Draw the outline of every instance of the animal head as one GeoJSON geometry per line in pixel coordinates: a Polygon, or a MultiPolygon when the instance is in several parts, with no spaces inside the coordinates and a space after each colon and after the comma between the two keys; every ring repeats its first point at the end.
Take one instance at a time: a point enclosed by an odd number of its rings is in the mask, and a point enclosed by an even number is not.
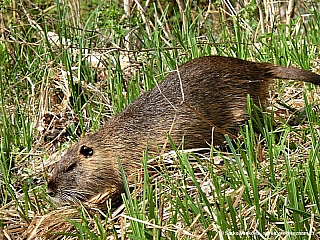
{"type": "Polygon", "coordinates": [[[62,158],[57,164],[52,176],[48,184],[48,194],[56,203],[63,203],[67,202],[76,204],[82,201],[88,201],[94,196],[100,193],[117,192],[122,188],[122,180],[117,161],[117,154],[114,150],[115,148],[112,143],[105,139],[103,142],[99,137],[99,132],[88,136],[69,148],[62,158]]]}

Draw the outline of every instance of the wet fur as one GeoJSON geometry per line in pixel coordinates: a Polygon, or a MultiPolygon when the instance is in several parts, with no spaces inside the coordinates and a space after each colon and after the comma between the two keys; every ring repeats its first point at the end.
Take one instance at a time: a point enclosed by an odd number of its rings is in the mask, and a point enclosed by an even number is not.
{"type": "Polygon", "coordinates": [[[181,84],[186,102],[206,119],[210,121],[220,129],[230,134],[237,135],[239,128],[247,119],[246,107],[247,103],[246,99],[248,93],[255,103],[266,103],[268,88],[274,78],[287,79],[296,79],[320,85],[320,76],[310,72],[290,67],[283,67],[265,63],[256,63],[228,57],[212,56],[195,59],[184,64],[175,71],[171,73],[157,86],[143,94],[119,114],[109,121],[101,130],[82,139],[76,144],[70,148],[58,163],[51,179],[48,184],[48,192],[56,201],[68,202],[85,201],[99,193],[111,191],[122,192],[123,188],[122,180],[116,157],[120,157],[125,171],[128,176],[136,171],[142,158],[142,153],[148,144],[150,155],[158,155],[163,149],[164,144],[167,140],[167,135],[171,129],[170,135],[175,144],[180,144],[184,135],[184,148],[191,148],[206,147],[211,143],[218,145],[224,141],[224,135],[215,130],[212,136],[212,126],[206,122],[183,104],[181,84]],[[81,151],[83,146],[93,150],[92,155],[81,151]]]}

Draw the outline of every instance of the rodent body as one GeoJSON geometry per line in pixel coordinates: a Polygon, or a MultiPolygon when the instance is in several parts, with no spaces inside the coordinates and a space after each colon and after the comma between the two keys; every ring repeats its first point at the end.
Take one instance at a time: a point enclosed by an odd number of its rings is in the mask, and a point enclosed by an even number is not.
{"type": "Polygon", "coordinates": [[[48,184],[48,192],[51,197],[61,202],[69,202],[86,201],[97,194],[110,191],[119,193],[123,191],[123,184],[117,160],[119,156],[127,176],[136,171],[142,158],[142,154],[148,144],[149,155],[158,155],[163,149],[165,145],[168,150],[171,144],[166,144],[168,133],[175,144],[179,144],[184,137],[184,148],[208,147],[208,144],[220,145],[224,140],[223,132],[236,136],[239,128],[248,117],[246,110],[248,93],[255,103],[266,103],[269,85],[274,78],[285,79],[295,79],[320,85],[320,76],[311,72],[291,67],[276,66],[268,63],[256,63],[233,58],[214,56],[195,59],[184,64],[175,71],[171,73],[157,86],[142,95],[134,101],[123,111],[110,120],[101,130],[82,139],[76,144],[70,148],[58,163],[51,179],[48,184]],[[212,123],[217,127],[216,131],[208,122],[212,123]],[[187,107],[183,102],[187,103],[191,107],[187,107]]]}

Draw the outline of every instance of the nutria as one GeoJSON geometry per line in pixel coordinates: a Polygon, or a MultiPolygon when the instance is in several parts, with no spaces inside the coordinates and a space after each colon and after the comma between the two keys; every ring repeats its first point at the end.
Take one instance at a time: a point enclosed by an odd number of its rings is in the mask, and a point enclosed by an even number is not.
{"type": "Polygon", "coordinates": [[[123,192],[123,185],[117,159],[120,158],[127,177],[136,171],[142,158],[142,154],[148,144],[149,155],[157,155],[165,149],[169,149],[170,144],[166,144],[169,133],[173,142],[178,145],[184,137],[184,148],[193,148],[206,147],[210,144],[218,145],[225,141],[224,134],[237,135],[240,125],[249,118],[246,111],[248,93],[255,103],[264,103],[267,98],[269,84],[274,78],[285,79],[295,79],[320,85],[320,75],[292,67],[285,67],[264,63],[256,63],[229,57],[209,56],[192,60],[179,67],[177,71],[172,72],[157,86],[142,95],[134,101],[124,110],[109,121],[100,131],[79,140],[77,144],[69,148],[66,153],[57,164],[52,177],[48,184],[48,193],[54,200],[62,202],[70,202],[85,201],[100,193],[109,192],[123,192]]]}

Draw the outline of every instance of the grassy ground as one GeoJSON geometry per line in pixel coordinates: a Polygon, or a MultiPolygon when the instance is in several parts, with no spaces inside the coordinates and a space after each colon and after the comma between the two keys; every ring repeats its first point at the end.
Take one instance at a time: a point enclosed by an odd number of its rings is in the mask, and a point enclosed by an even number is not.
{"type": "MultiPolygon", "coordinates": [[[[227,137],[228,151],[212,148],[189,151],[175,151],[165,154],[157,159],[148,159],[147,153],[143,159],[144,173],[134,190],[123,195],[123,205],[116,209],[112,208],[108,199],[103,211],[93,207],[56,207],[46,195],[46,183],[63,150],[80,136],[96,130],[113,115],[119,112],[142,92],[147,91],[179,65],[193,58],[214,54],[299,67],[319,73],[320,18],[318,1],[302,2],[296,1],[293,13],[286,16],[287,4],[276,1],[262,5],[261,12],[255,1],[244,1],[243,5],[228,1],[215,1],[210,5],[205,1],[168,1],[136,1],[132,6],[124,7],[122,1],[103,0],[99,1],[15,1],[7,0],[0,3],[0,192],[0,238],[15,239],[110,239],[114,238],[149,239],[261,239],[319,239],[320,218],[319,147],[320,128],[319,111],[319,90],[311,84],[277,81],[270,93],[270,113],[263,113],[263,120],[259,125],[262,134],[254,134],[252,125],[253,117],[242,129],[242,139],[232,143],[227,137]]],[[[253,108],[248,100],[248,106],[253,108]]]]}

